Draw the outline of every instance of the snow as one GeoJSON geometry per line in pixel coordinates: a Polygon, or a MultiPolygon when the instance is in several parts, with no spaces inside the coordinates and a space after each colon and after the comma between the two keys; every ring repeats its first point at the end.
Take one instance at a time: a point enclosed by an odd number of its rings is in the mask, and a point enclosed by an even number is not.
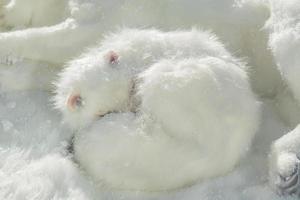
{"type": "MultiPolygon", "coordinates": [[[[72,133],[61,124],[61,117],[57,112],[52,109],[52,105],[49,101],[50,95],[46,92],[35,90],[36,91],[20,92],[1,93],[0,98],[0,179],[0,199],[73,199],[77,200],[94,199],[167,199],[178,200],[182,199],[187,200],[197,199],[206,200],[236,200],[256,199],[271,200],[281,199],[269,188],[267,181],[268,177],[268,154],[271,142],[278,138],[289,130],[277,116],[273,109],[274,103],[270,100],[264,100],[262,121],[259,132],[249,153],[235,170],[225,176],[205,181],[196,185],[179,190],[163,193],[150,193],[137,192],[113,191],[101,186],[96,186],[72,159],[72,156],[65,150],[72,135],[72,133]]],[[[282,199],[296,199],[294,196],[282,199]]]]}

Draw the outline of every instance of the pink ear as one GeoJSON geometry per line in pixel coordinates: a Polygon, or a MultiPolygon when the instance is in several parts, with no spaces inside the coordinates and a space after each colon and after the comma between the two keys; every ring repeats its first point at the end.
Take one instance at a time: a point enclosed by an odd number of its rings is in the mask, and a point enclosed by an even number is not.
{"type": "Polygon", "coordinates": [[[109,60],[107,61],[111,64],[115,64],[118,63],[119,55],[115,52],[113,51],[109,51],[106,56],[106,58],[109,60]]]}
{"type": "Polygon", "coordinates": [[[74,110],[77,108],[75,107],[81,106],[82,102],[82,99],[80,95],[78,94],[74,95],[70,95],[70,96],[67,101],[67,106],[70,110],[74,110]]]}

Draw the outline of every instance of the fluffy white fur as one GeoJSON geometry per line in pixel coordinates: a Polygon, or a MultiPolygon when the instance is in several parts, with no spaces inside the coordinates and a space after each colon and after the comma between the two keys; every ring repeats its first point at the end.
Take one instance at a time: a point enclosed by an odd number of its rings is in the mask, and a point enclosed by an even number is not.
{"type": "Polygon", "coordinates": [[[0,34],[0,54],[11,52],[18,56],[24,57],[28,59],[38,60],[60,64],[77,55],[87,46],[92,44],[106,33],[120,26],[125,26],[137,28],[144,27],[154,27],[169,30],[181,28],[201,27],[213,30],[229,47],[232,51],[241,56],[249,58],[249,64],[253,67],[250,74],[251,81],[255,90],[262,95],[272,95],[278,86],[279,74],[273,67],[271,56],[266,47],[267,35],[261,28],[268,17],[268,11],[267,4],[262,0],[209,0],[201,0],[197,1],[191,0],[167,0],[163,1],[157,0],[116,0],[112,1],[100,0],[86,0],[82,1],[76,0],[45,0],[41,1],[33,0],[10,0],[4,10],[4,23],[18,29],[23,26],[41,27],[0,34]]]}
{"type": "Polygon", "coordinates": [[[0,101],[0,172],[0,200],[19,200],[23,199],[38,200],[62,199],[67,200],[86,200],[97,199],[100,195],[93,191],[93,187],[89,180],[81,172],[66,152],[66,146],[72,134],[60,125],[60,117],[55,113],[50,105],[45,103],[51,96],[45,92],[37,91],[28,91],[26,92],[21,92],[1,94],[0,101]]]}
{"type": "Polygon", "coordinates": [[[56,106],[64,113],[65,120],[75,127],[84,127],[95,121],[89,128],[81,130],[75,137],[75,157],[81,165],[97,181],[104,182],[112,187],[126,189],[151,190],[163,190],[172,189],[188,185],[198,180],[226,173],[234,167],[241,156],[245,153],[249,146],[258,126],[259,116],[259,105],[250,87],[244,64],[233,58],[223,46],[214,36],[209,33],[195,30],[190,31],[162,32],[155,30],[125,30],[115,34],[108,36],[99,47],[91,50],[78,59],[72,61],[62,74],[57,84],[56,106]],[[71,96],[81,96],[80,104],[71,109],[67,105],[71,96]],[[113,64],[108,61],[113,50],[118,57],[113,64]],[[118,113],[133,110],[137,113],[118,113]],[[105,116],[96,121],[98,115],[105,116]]]}
{"type": "Polygon", "coordinates": [[[239,67],[245,67],[236,61],[216,38],[212,34],[195,30],[189,31],[165,32],[161,32],[157,30],[145,30],[129,29],[111,35],[104,39],[99,47],[93,48],[79,58],[74,60],[69,63],[65,70],[61,73],[60,78],[56,84],[57,87],[55,99],[55,105],[64,115],[65,119],[70,125],[78,127],[82,125],[86,125],[99,116],[111,112],[130,110],[132,98],[130,99],[134,90],[134,83],[137,75],[153,64],[162,59],[168,59],[175,60],[195,57],[200,58],[210,56],[225,60],[229,62],[236,62],[239,67]],[[75,95],[79,95],[82,99],[83,106],[80,106],[75,109],[69,109],[67,106],[68,99],[75,95]],[[118,57],[117,63],[111,64],[108,56],[112,50],[118,57]]]}
{"type": "Polygon", "coordinates": [[[295,0],[291,0],[285,1],[272,1],[272,14],[270,19],[268,23],[271,32],[270,39],[270,46],[271,48],[280,71],[282,75],[287,82],[293,93],[296,99],[300,102],[300,67],[299,69],[300,61],[300,30],[300,7],[299,2],[295,0]]]}
{"type": "Polygon", "coordinates": [[[269,171],[270,177],[270,183],[274,190],[281,194],[291,194],[296,193],[299,188],[290,189],[297,185],[294,185],[292,182],[290,185],[286,184],[288,186],[284,188],[285,182],[288,182],[292,177],[299,169],[299,164],[300,142],[300,127],[299,124],[296,128],[280,138],[280,139],[276,140],[272,146],[270,157],[270,167],[269,171]]]}
{"type": "MultiPolygon", "coordinates": [[[[283,78],[286,83],[287,87],[279,94],[278,103],[282,115],[287,117],[287,121],[291,124],[295,124],[299,123],[300,113],[299,105],[300,105],[300,53],[300,5],[298,0],[271,0],[271,17],[267,24],[270,32],[270,39],[269,44],[274,55],[275,60],[283,78]]],[[[270,167],[270,184],[281,193],[299,193],[299,188],[293,180],[291,176],[297,175],[297,171],[299,171],[299,161],[300,145],[300,140],[299,133],[300,128],[299,126],[292,131],[275,142],[272,148],[270,167]]]]}

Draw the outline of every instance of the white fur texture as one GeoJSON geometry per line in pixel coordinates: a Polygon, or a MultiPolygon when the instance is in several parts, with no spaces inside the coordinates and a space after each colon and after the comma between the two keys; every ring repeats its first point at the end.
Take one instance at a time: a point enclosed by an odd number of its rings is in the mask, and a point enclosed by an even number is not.
{"type": "MultiPolygon", "coordinates": [[[[201,199],[208,200],[218,199],[227,200],[268,200],[278,200],[287,199],[278,196],[266,185],[267,175],[267,157],[266,153],[272,140],[282,134],[284,127],[272,110],[269,103],[262,103],[263,115],[260,129],[249,153],[239,164],[234,170],[226,175],[207,180],[192,186],[170,192],[152,193],[132,191],[132,192],[116,190],[110,190],[109,188],[97,187],[94,183],[90,184],[90,176],[81,173],[83,171],[78,169],[78,165],[59,152],[64,150],[66,142],[66,131],[59,128],[61,119],[51,108],[44,103],[51,97],[45,92],[41,92],[37,91],[33,94],[29,92],[22,92],[10,93],[6,95],[2,93],[0,97],[0,141],[1,145],[0,152],[0,186],[0,200],[22,200],[26,199],[35,200],[94,200],[98,199],[111,200],[197,200],[201,199]]],[[[289,197],[288,200],[297,200],[297,197],[289,197]]],[[[173,166],[169,170],[175,170],[173,166]]]]}
{"type": "Polygon", "coordinates": [[[248,149],[259,123],[259,105],[250,87],[244,65],[230,55],[223,46],[214,36],[206,32],[196,31],[161,32],[154,30],[125,30],[119,33],[107,37],[98,48],[93,49],[78,59],[71,62],[69,67],[61,74],[61,78],[57,85],[56,105],[64,114],[65,120],[75,127],[82,127],[87,126],[100,115],[106,115],[92,124],[90,128],[81,130],[75,138],[75,157],[83,168],[97,181],[103,182],[114,188],[148,190],[152,191],[173,189],[191,184],[199,180],[223,174],[231,170],[248,149]],[[83,103],[74,110],[68,108],[66,103],[71,94],[81,95],[83,103]],[[119,56],[118,63],[109,64],[106,54],[112,50],[119,56]],[[124,114],[118,112],[128,111],[133,103],[137,114],[130,113],[124,114]],[[117,112],[113,114],[105,114],[110,112],[117,112]]]}
{"type": "MultiPolygon", "coordinates": [[[[189,143],[199,143],[205,150],[206,157],[223,159],[234,163],[247,148],[257,128],[259,119],[258,105],[249,85],[247,75],[238,63],[233,63],[227,60],[209,56],[199,59],[188,59],[180,61],[163,61],[156,64],[141,74],[140,78],[142,80],[138,90],[138,95],[141,100],[141,110],[155,119],[161,126],[164,131],[172,137],[179,138],[180,141],[185,141],[189,143]],[[223,145],[226,149],[220,150],[223,145]]],[[[223,167],[227,168],[224,162],[223,167]]]]}
{"type": "Polygon", "coordinates": [[[28,92],[5,93],[1,93],[0,98],[0,189],[0,200],[22,200],[26,199],[35,200],[47,200],[51,199],[56,200],[60,199],[71,200],[90,200],[97,196],[93,190],[92,185],[80,171],[76,165],[66,153],[66,145],[72,134],[60,125],[60,118],[58,114],[54,112],[51,106],[45,103],[51,96],[45,92],[35,91],[26,91],[28,92]]]}
{"type": "Polygon", "coordinates": [[[166,30],[172,30],[182,28],[200,27],[213,30],[228,46],[234,52],[241,57],[247,57],[251,66],[250,77],[253,87],[260,95],[274,95],[278,86],[279,74],[273,66],[271,56],[267,48],[267,35],[262,29],[263,25],[269,14],[267,4],[262,0],[198,0],[167,0],[163,1],[157,0],[116,0],[112,1],[100,0],[86,0],[82,1],[76,0],[45,0],[41,1],[33,0],[11,0],[5,8],[4,22],[11,26],[26,26],[41,27],[0,34],[0,55],[10,52],[28,59],[38,60],[60,64],[77,55],[86,47],[94,43],[105,34],[121,26],[137,28],[146,27],[154,27],[166,30]]]}
{"type": "Polygon", "coordinates": [[[65,120],[72,126],[78,127],[87,125],[99,115],[103,115],[109,112],[115,112],[128,110],[132,100],[131,95],[137,74],[143,71],[155,63],[162,59],[173,59],[171,60],[190,58],[194,57],[199,58],[210,56],[225,60],[229,62],[237,62],[226,50],[220,42],[212,34],[195,30],[189,31],[165,32],[161,32],[157,30],[145,30],[129,29],[110,35],[97,47],[82,55],[81,57],[70,62],[66,69],[61,73],[60,78],[56,84],[57,87],[55,99],[55,105],[64,115],[65,120]],[[67,107],[67,102],[71,95],[77,95],[81,96],[83,105],[77,109],[73,110],[67,107]],[[108,55],[110,51],[114,51],[119,56],[118,63],[110,65],[108,55]]]}
{"type": "MultiPolygon", "coordinates": [[[[277,100],[279,109],[281,114],[293,127],[300,122],[300,111],[299,107],[300,103],[300,41],[300,5],[298,0],[271,0],[271,17],[267,23],[270,33],[270,39],[269,44],[274,55],[276,63],[287,86],[278,96],[277,100]]],[[[282,188],[282,187],[293,175],[297,175],[297,171],[299,171],[300,135],[300,126],[298,125],[295,129],[277,140],[272,147],[270,163],[270,183],[275,189],[282,193],[286,193],[297,192],[298,188],[295,184],[291,184],[282,188]],[[296,186],[296,190],[291,190],[292,186],[296,186]]]]}
{"type": "Polygon", "coordinates": [[[296,0],[275,0],[271,2],[271,17],[268,23],[270,30],[270,41],[269,43],[271,48],[280,71],[283,77],[288,83],[288,85],[291,89],[296,99],[300,102],[300,67],[299,69],[300,61],[300,3],[296,0]]]}
{"type": "Polygon", "coordinates": [[[271,186],[276,190],[277,190],[279,185],[283,183],[280,177],[286,178],[287,179],[293,175],[297,169],[299,163],[300,143],[300,125],[298,125],[295,129],[289,132],[280,138],[281,139],[276,140],[272,146],[270,157],[270,170],[269,168],[270,180],[271,186]]]}

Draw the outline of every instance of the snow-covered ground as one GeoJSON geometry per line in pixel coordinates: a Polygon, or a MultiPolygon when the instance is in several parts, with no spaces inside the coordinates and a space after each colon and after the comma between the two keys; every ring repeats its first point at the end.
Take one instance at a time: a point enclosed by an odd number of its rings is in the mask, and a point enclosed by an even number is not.
{"type": "MultiPolygon", "coordinates": [[[[269,100],[264,100],[261,126],[250,152],[236,169],[227,175],[202,182],[190,187],[176,191],[165,193],[153,193],[113,191],[94,184],[79,168],[72,160],[71,155],[66,151],[71,133],[61,125],[61,117],[57,112],[53,110],[50,101],[50,94],[42,91],[29,91],[27,92],[21,92],[1,93],[0,100],[0,199],[77,199],[154,199],[215,200],[234,200],[255,199],[270,200],[281,199],[269,187],[267,182],[268,176],[268,155],[271,142],[288,131],[288,128],[284,126],[272,108],[273,102],[269,100]]],[[[292,197],[285,197],[284,199],[295,199],[292,197]]]]}

